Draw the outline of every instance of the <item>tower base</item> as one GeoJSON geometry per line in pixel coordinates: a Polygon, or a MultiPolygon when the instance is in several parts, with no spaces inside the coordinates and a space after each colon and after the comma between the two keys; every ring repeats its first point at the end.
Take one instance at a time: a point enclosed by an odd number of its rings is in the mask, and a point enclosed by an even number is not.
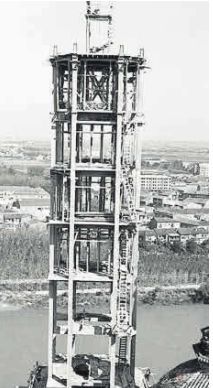
{"type": "MultiPolygon", "coordinates": [[[[72,388],[88,387],[105,388],[110,388],[110,381],[109,377],[110,373],[110,363],[106,360],[102,360],[90,355],[82,355],[77,357],[78,359],[74,368],[72,388]]],[[[66,363],[59,363],[61,362],[53,364],[53,377],[48,379],[48,367],[45,365],[36,365],[31,374],[28,382],[29,384],[25,387],[18,386],[15,388],[65,388],[67,382],[65,377],[66,375],[66,363]]],[[[149,380],[149,368],[135,368],[135,381],[130,374],[129,364],[117,364],[116,369],[115,388],[147,388],[151,387],[149,380]]]]}

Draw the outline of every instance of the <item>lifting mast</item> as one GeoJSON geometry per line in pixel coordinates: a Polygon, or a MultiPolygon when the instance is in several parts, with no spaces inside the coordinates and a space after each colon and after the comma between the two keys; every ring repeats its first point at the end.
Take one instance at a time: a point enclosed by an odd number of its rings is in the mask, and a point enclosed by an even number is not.
{"type": "Polygon", "coordinates": [[[87,6],[86,13],[85,18],[86,16],[86,53],[109,53],[112,43],[113,45],[112,30],[112,18],[113,2],[107,2],[95,1],[97,2],[86,1],[87,6]],[[103,5],[105,2],[105,10],[103,5]],[[98,38],[99,42],[97,42],[97,34],[98,38]],[[102,27],[105,27],[102,32],[102,27]]]}

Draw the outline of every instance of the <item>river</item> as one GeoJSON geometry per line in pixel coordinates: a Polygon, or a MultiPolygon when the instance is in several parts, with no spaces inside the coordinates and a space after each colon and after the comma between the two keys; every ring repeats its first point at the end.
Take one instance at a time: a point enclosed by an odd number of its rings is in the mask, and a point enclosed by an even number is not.
{"type": "MultiPolygon", "coordinates": [[[[137,346],[136,362],[138,366],[150,366],[157,379],[168,370],[181,362],[194,357],[192,349],[192,343],[200,339],[200,328],[208,325],[208,305],[166,306],[153,306],[146,305],[138,307],[138,323],[137,346]]],[[[17,385],[26,383],[30,371],[35,361],[47,362],[47,336],[48,314],[47,310],[22,310],[12,309],[6,306],[0,306],[0,388],[13,388],[17,385]]],[[[87,343],[88,339],[84,343],[85,349],[89,344],[91,350],[91,343],[87,343]]]]}

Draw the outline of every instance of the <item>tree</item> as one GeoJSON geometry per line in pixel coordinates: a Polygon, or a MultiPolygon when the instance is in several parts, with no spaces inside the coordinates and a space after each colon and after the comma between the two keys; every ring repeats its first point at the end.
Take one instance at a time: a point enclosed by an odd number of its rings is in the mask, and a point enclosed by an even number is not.
{"type": "Polygon", "coordinates": [[[153,217],[150,221],[148,225],[149,228],[152,229],[156,229],[157,227],[157,222],[155,218],[153,217]]]}
{"type": "Polygon", "coordinates": [[[184,170],[184,168],[182,160],[174,160],[172,164],[172,168],[179,170],[184,170]]]}
{"type": "Polygon", "coordinates": [[[182,250],[182,245],[180,241],[174,241],[172,245],[171,243],[171,249],[176,253],[180,253],[182,250]]]}
{"type": "Polygon", "coordinates": [[[13,202],[12,207],[14,207],[18,209],[20,209],[20,203],[18,199],[13,202]]]}
{"type": "Polygon", "coordinates": [[[190,253],[195,253],[197,250],[197,244],[195,240],[191,239],[187,241],[186,246],[187,251],[192,252],[190,253]]]}
{"type": "Polygon", "coordinates": [[[204,250],[205,249],[209,250],[209,239],[204,240],[201,244],[201,246],[204,250]]]}

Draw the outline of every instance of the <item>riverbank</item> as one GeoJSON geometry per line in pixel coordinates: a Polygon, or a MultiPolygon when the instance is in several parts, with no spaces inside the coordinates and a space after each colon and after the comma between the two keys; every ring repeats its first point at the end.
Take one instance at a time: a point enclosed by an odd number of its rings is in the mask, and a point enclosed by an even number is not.
{"type": "MultiPolygon", "coordinates": [[[[173,286],[164,286],[144,287],[138,286],[138,295],[137,299],[139,304],[175,305],[201,303],[209,304],[208,286],[206,282],[201,284],[189,284],[173,286]]],[[[44,279],[34,280],[20,280],[14,281],[10,280],[0,281],[0,305],[9,305],[21,307],[48,307],[48,281],[44,279]]],[[[89,304],[91,309],[104,304],[107,312],[109,305],[109,289],[107,293],[104,289],[89,288],[91,289],[78,290],[77,303],[83,307],[85,301],[89,304]]],[[[58,301],[61,306],[67,306],[68,294],[65,287],[66,283],[65,282],[61,284],[62,288],[58,290],[58,301]]]]}

